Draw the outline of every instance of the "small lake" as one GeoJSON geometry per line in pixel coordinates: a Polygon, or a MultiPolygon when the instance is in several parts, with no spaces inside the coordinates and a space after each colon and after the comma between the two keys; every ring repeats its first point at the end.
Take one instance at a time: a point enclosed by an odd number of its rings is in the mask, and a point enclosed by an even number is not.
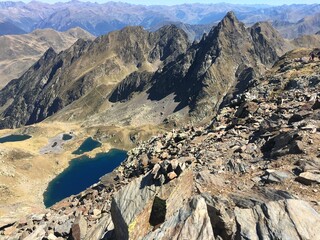
{"type": "Polygon", "coordinates": [[[96,148],[100,147],[102,144],[98,141],[95,140],[90,137],[86,139],[80,146],[77,150],[73,152],[73,154],[80,155],[86,152],[89,152],[96,148]]]}
{"type": "Polygon", "coordinates": [[[123,162],[127,156],[126,151],[115,149],[111,149],[108,153],[104,153],[98,154],[94,158],[90,158],[86,156],[82,156],[78,158],[71,160],[69,167],[66,169],[54,179],[50,182],[46,191],[43,196],[44,196],[44,203],[46,207],[49,207],[65,198],[79,193],[94,184],[98,182],[101,177],[107,173],[111,172],[123,162]]]}
{"type": "Polygon", "coordinates": [[[22,135],[15,134],[6,136],[0,138],[0,143],[13,142],[23,141],[31,138],[33,136],[27,135],[22,135]]]}
{"type": "Polygon", "coordinates": [[[62,137],[63,142],[64,141],[70,140],[74,137],[72,135],[68,134],[63,134],[62,137]]]}

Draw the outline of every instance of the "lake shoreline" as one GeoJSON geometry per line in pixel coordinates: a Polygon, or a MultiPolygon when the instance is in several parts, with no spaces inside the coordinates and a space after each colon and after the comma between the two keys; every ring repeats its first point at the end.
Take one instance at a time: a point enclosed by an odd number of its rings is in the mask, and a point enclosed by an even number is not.
{"type": "Polygon", "coordinates": [[[46,189],[43,193],[43,202],[46,207],[50,207],[56,203],[72,195],[78,194],[97,182],[98,182],[100,178],[106,174],[111,172],[121,164],[125,160],[126,156],[126,151],[111,148],[108,152],[104,152],[98,153],[94,157],[90,157],[86,155],[82,155],[78,157],[71,159],[69,163],[69,166],[49,182],[46,189]],[[86,175],[86,179],[82,178],[86,175]]]}

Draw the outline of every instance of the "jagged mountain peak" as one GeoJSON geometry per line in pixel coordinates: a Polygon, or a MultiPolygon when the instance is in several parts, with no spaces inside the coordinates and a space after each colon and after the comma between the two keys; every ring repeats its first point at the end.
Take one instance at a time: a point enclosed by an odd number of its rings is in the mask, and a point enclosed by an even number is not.
{"type": "Polygon", "coordinates": [[[244,24],[245,23],[240,22],[233,11],[227,13],[223,19],[219,22],[217,26],[212,28],[208,35],[211,39],[210,41],[221,38],[226,39],[230,39],[228,40],[233,41],[238,38],[242,35],[242,39],[247,33],[246,28],[244,24]]]}
{"type": "Polygon", "coordinates": [[[239,26],[239,24],[244,26],[244,24],[240,22],[233,11],[229,11],[225,16],[220,22],[218,25],[218,28],[224,29],[228,29],[239,26]]]}
{"type": "Polygon", "coordinates": [[[289,50],[293,48],[291,44],[281,36],[279,32],[274,28],[272,26],[269,22],[258,22],[248,29],[252,37],[255,47],[255,49],[259,56],[262,63],[270,66],[282,55],[289,50]]]}
{"type": "Polygon", "coordinates": [[[236,16],[234,12],[233,11],[229,11],[221,21],[223,23],[225,23],[229,21],[232,22],[239,22],[239,21],[236,16]]]}

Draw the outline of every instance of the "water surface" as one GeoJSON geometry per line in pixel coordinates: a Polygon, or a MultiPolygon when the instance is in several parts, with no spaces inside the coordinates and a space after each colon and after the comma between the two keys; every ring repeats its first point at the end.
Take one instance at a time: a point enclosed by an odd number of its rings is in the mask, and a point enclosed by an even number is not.
{"type": "Polygon", "coordinates": [[[69,134],[63,134],[62,139],[64,141],[65,141],[69,140],[73,138],[73,136],[69,134]]]}
{"type": "Polygon", "coordinates": [[[111,149],[108,153],[104,153],[98,154],[94,158],[90,158],[86,156],[82,156],[71,160],[69,167],[66,169],[54,179],[50,182],[46,191],[44,194],[44,203],[46,207],[49,207],[61,200],[72,195],[77,194],[99,181],[99,178],[108,173],[112,171],[127,157],[126,152],[121,150],[115,149],[111,149]]]}
{"type": "Polygon", "coordinates": [[[102,144],[98,141],[95,140],[90,137],[86,139],[80,146],[77,150],[73,152],[73,154],[80,155],[86,152],[89,152],[96,148],[100,147],[102,144]]]}
{"type": "Polygon", "coordinates": [[[15,134],[6,136],[0,138],[0,143],[12,142],[23,141],[31,138],[33,136],[28,135],[24,135],[15,134]]]}

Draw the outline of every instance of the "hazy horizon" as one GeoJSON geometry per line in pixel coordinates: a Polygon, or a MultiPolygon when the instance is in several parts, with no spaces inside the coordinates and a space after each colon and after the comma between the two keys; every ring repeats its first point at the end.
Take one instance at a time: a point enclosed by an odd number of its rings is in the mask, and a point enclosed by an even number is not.
{"type": "MultiPolygon", "coordinates": [[[[318,0],[303,0],[305,1],[297,0],[286,0],[279,2],[281,1],[275,0],[244,0],[240,1],[224,0],[225,1],[217,0],[191,0],[187,1],[183,0],[176,0],[172,1],[168,0],[163,0],[159,1],[159,0],[154,1],[146,0],[127,0],[123,1],[112,1],[112,2],[121,2],[139,5],[170,5],[191,4],[196,3],[207,4],[211,4],[224,3],[233,4],[256,5],[280,5],[303,4],[320,4],[318,0]]],[[[35,0],[38,2],[48,3],[51,4],[61,2],[70,2],[70,0],[35,0]]],[[[106,3],[111,1],[103,0],[79,0],[82,2],[87,2],[106,3]]],[[[23,2],[28,3],[32,1],[27,0],[12,0],[10,1],[17,2],[23,2]]],[[[0,2],[8,2],[6,1],[0,0],[0,2]]]]}

